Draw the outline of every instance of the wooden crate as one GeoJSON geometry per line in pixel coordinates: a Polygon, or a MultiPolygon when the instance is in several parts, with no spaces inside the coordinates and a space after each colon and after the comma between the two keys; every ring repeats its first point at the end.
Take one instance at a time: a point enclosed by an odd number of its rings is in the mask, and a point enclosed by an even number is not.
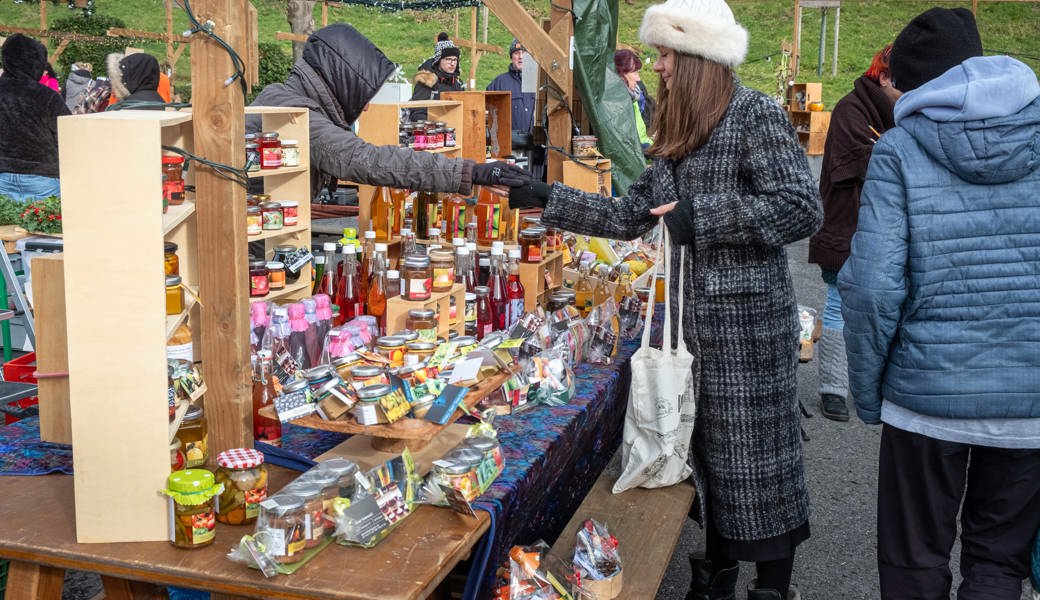
{"type": "Polygon", "coordinates": [[[439,316],[437,335],[446,339],[450,331],[454,330],[460,335],[464,333],[465,286],[457,282],[449,292],[433,292],[428,300],[422,301],[409,301],[399,296],[387,299],[386,318],[386,328],[388,335],[406,329],[406,322],[408,311],[416,309],[433,309],[439,316]],[[454,297],[456,308],[456,323],[451,326],[449,317],[451,297],[454,297]]]}
{"type": "Polygon", "coordinates": [[[551,292],[563,285],[563,252],[549,252],[541,262],[537,263],[520,262],[519,266],[521,282],[524,288],[525,300],[525,311],[532,311],[538,306],[544,306],[546,299],[551,292]],[[546,273],[551,283],[547,283],[546,273]]]}
{"type": "Polygon", "coordinates": [[[809,104],[823,101],[822,92],[822,83],[816,82],[811,83],[795,83],[788,88],[788,110],[793,111],[808,111],[809,104]]]}
{"type": "Polygon", "coordinates": [[[607,196],[611,194],[612,185],[611,180],[611,161],[607,159],[589,159],[580,161],[563,161],[563,176],[562,183],[571,187],[588,192],[597,193],[607,196]]]}
{"type": "Polygon", "coordinates": [[[789,117],[797,133],[799,141],[806,150],[808,155],[822,155],[830,121],[831,113],[826,111],[789,111],[789,117]]]}
{"type": "Polygon", "coordinates": [[[462,103],[463,119],[463,128],[465,132],[465,141],[462,153],[462,157],[482,163],[488,158],[501,158],[511,154],[512,131],[511,114],[512,108],[511,93],[504,91],[460,91],[458,92],[442,92],[439,97],[443,100],[458,101],[462,103]],[[496,135],[492,142],[492,147],[488,148],[486,132],[487,127],[486,112],[496,123],[496,135]]]}

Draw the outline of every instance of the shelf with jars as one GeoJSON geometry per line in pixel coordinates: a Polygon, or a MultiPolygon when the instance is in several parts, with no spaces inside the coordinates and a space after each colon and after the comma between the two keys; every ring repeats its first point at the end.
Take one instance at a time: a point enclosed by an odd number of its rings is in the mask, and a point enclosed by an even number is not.
{"type": "MultiPolygon", "coordinates": [[[[435,321],[436,337],[447,338],[451,330],[461,335],[464,333],[465,287],[461,284],[453,284],[450,291],[435,292],[430,290],[424,300],[410,300],[402,296],[387,299],[386,318],[386,329],[388,333],[393,334],[405,329],[415,329],[407,326],[410,318],[415,318],[415,312],[424,311],[419,317],[427,316],[435,321]],[[456,313],[452,320],[452,308],[456,313]],[[429,315],[429,310],[434,313],[429,315]]],[[[407,270],[402,270],[401,277],[403,289],[408,287],[407,270]]]]}

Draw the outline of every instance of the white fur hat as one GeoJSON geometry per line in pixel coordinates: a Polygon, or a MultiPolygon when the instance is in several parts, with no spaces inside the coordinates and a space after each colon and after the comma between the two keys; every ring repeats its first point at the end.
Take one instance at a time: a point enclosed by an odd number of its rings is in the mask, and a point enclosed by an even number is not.
{"type": "Polygon", "coordinates": [[[646,10],[639,32],[639,38],[644,44],[669,48],[681,53],[696,55],[730,67],[735,67],[742,63],[747,52],[748,38],[747,31],[735,21],[732,11],[723,0],[668,0],[662,4],[653,5],[646,10]]]}

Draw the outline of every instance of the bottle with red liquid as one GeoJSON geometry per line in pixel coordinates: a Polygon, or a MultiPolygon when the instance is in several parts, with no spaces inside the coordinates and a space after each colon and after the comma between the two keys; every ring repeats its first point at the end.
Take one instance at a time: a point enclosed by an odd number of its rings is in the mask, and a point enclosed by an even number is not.
{"type": "Polygon", "coordinates": [[[291,356],[301,369],[307,369],[313,366],[310,362],[306,342],[306,333],[308,328],[308,324],[305,315],[305,306],[298,302],[288,305],[288,312],[290,331],[288,342],[288,348],[291,356]]]}
{"type": "Polygon", "coordinates": [[[488,280],[489,298],[494,315],[494,329],[501,330],[506,330],[509,311],[509,298],[507,286],[507,278],[504,268],[504,254],[502,249],[493,247],[491,251],[491,269],[488,280]]]}
{"type": "Polygon", "coordinates": [[[525,291],[520,278],[520,274],[519,263],[521,255],[521,250],[513,248],[509,250],[508,257],[508,261],[509,265],[507,287],[509,302],[509,310],[507,322],[507,330],[511,330],[516,325],[520,318],[524,313],[525,295],[525,291]]]}
{"type": "Polygon", "coordinates": [[[384,252],[377,250],[372,260],[373,273],[368,288],[368,304],[369,314],[377,319],[380,335],[386,335],[386,317],[387,285],[384,252]]]}
{"type": "Polygon", "coordinates": [[[317,281],[314,293],[322,293],[326,294],[331,298],[335,298],[336,294],[336,285],[335,287],[337,265],[335,250],[337,245],[333,242],[325,242],[322,247],[324,258],[324,269],[320,280],[317,281]]]}
{"type": "Polygon", "coordinates": [[[328,332],[332,326],[333,315],[331,307],[331,300],[326,294],[318,294],[313,297],[315,302],[315,314],[317,318],[317,335],[319,343],[323,349],[328,332]]]}
{"type": "Polygon", "coordinates": [[[276,446],[281,446],[282,428],[279,420],[262,416],[259,411],[264,407],[272,404],[277,394],[275,386],[275,377],[273,373],[272,353],[270,348],[261,348],[258,352],[253,374],[252,403],[253,415],[252,415],[254,439],[276,446]]]}
{"type": "Polygon", "coordinates": [[[475,303],[477,320],[476,327],[476,339],[481,340],[494,330],[494,315],[492,306],[489,299],[490,289],[486,286],[476,286],[474,290],[476,297],[475,303]]]}
{"type": "Polygon", "coordinates": [[[358,281],[358,267],[355,257],[355,248],[351,246],[344,246],[342,250],[342,274],[337,283],[335,302],[340,308],[338,316],[334,319],[333,324],[338,326],[359,316],[365,314],[364,303],[360,293],[360,289],[358,281]]]}

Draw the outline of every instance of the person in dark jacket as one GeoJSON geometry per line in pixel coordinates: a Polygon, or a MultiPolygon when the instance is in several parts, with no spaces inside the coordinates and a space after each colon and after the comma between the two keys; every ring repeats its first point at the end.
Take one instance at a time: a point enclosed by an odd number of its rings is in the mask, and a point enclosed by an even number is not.
{"type": "Polygon", "coordinates": [[[3,72],[0,76],[0,194],[21,201],[60,196],[57,121],[59,116],[71,114],[60,95],[52,89],[39,83],[47,65],[47,52],[42,43],[21,34],[13,34],[4,43],[0,52],[3,63],[3,72]]]}
{"type": "Polygon", "coordinates": [[[895,39],[891,56],[892,84],[903,93],[894,108],[895,125],[875,144],[861,196],[861,207],[849,257],[838,276],[850,370],[850,385],[860,418],[867,424],[883,423],[878,466],[877,543],[881,599],[950,598],[952,578],[948,561],[960,527],[960,599],[1017,600],[1029,571],[1030,548],[1040,526],[1040,194],[1040,83],[1030,67],[1008,56],[986,56],[970,10],[933,8],[914,18],[895,39]]]}
{"type": "MultiPolygon", "coordinates": [[[[118,102],[130,103],[143,102],[164,103],[165,99],[157,92],[160,81],[160,72],[158,60],[152,55],[141,52],[125,55],[117,53],[109,54],[106,60],[109,77],[112,87],[112,91],[118,102]]],[[[135,107],[140,109],[157,110],[164,110],[160,103],[153,106],[135,107]]]]}
{"type": "Polygon", "coordinates": [[[681,335],[694,359],[692,387],[696,398],[695,428],[690,447],[699,502],[694,512],[706,530],[706,559],[691,558],[693,576],[687,600],[734,598],[740,561],[756,562],[757,580],[746,596],[754,600],[782,600],[795,593],[790,583],[796,547],[809,537],[809,500],[804,470],[796,378],[799,325],[785,245],[813,234],[822,222],[822,209],[805,154],[785,113],[772,98],[741,85],[732,71],[746,56],[748,36],[723,0],[670,0],[647,9],[639,31],[640,41],[661,53],[653,68],[661,77],[657,114],[651,133],[654,143],[647,153],[655,160],[623,198],[607,198],[555,184],[530,183],[510,190],[510,207],[543,206],[542,223],[575,233],[631,240],[652,229],[662,214],[672,238],[672,312],[683,302],[681,335]]]}
{"type": "Polygon", "coordinates": [[[509,49],[511,61],[507,71],[497,76],[487,87],[487,91],[506,91],[511,93],[511,127],[512,131],[523,133],[530,133],[534,122],[535,94],[531,92],[522,92],[522,76],[524,49],[518,40],[514,39],[509,49]]]}
{"type": "Polygon", "coordinates": [[[93,81],[92,66],[90,63],[85,63],[77,62],[72,64],[62,94],[67,106],[70,111],[73,111],[82,101],[90,86],[93,81]]]}
{"type": "Polygon", "coordinates": [[[901,93],[892,86],[889,64],[890,44],[875,55],[867,71],[855,81],[853,91],[838,101],[833,110],[826,141],[820,179],[820,188],[824,210],[824,225],[810,240],[808,260],[820,266],[828,290],[822,316],[822,332],[818,345],[819,392],[821,413],[827,418],[837,421],[848,421],[848,369],[843,332],[844,324],[841,315],[841,301],[836,284],[837,274],[848,257],[851,238],[856,229],[860,194],[866,175],[871,152],[879,136],[893,126],[893,106],[901,93]]]}
{"type": "MultiPolygon", "coordinates": [[[[443,155],[414,151],[396,146],[375,146],[356,136],[350,127],[396,68],[383,53],[353,27],[344,23],[336,23],[323,28],[311,35],[305,43],[301,58],[296,61],[285,83],[267,85],[253,102],[254,106],[304,107],[309,109],[310,138],[309,145],[312,198],[321,190],[340,179],[362,183],[421,191],[452,192],[470,196],[473,185],[519,185],[530,179],[530,174],[519,167],[502,163],[476,164],[473,160],[449,158],[443,155]]],[[[262,124],[259,115],[246,118],[246,132],[259,133],[262,124]]]]}
{"type": "MultiPolygon", "coordinates": [[[[448,37],[447,33],[441,32],[436,43],[434,55],[420,66],[413,79],[413,93],[411,100],[437,100],[441,92],[448,91],[461,91],[465,88],[461,79],[459,62],[460,51],[448,37]]],[[[412,121],[427,119],[427,109],[419,108],[411,110],[410,117],[412,121]]]]}

